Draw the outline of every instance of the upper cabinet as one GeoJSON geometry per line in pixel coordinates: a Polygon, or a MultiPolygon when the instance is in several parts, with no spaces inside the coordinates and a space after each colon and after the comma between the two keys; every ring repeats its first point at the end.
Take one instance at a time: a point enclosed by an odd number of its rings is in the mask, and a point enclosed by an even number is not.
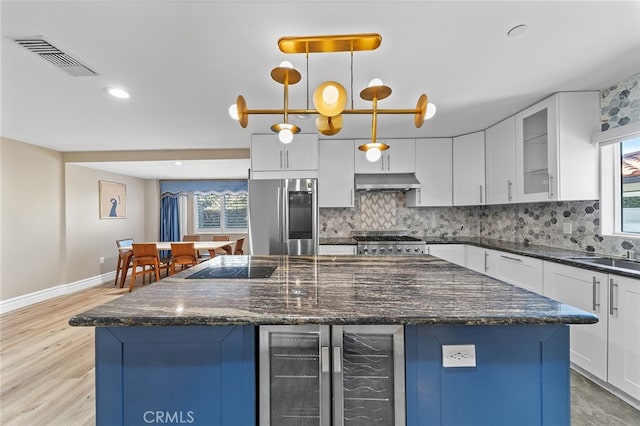
{"type": "Polygon", "coordinates": [[[591,134],[598,130],[599,116],[599,103],[598,92],[566,92],[558,93],[515,115],[516,197],[517,202],[527,202],[557,200],[582,200],[599,198],[598,148],[589,142],[591,134]]]}
{"type": "Polygon", "coordinates": [[[367,160],[364,152],[357,148],[361,145],[366,141],[356,140],[353,145],[354,153],[355,174],[362,174],[397,173],[413,173],[416,171],[415,156],[415,139],[387,139],[378,141],[385,143],[391,147],[387,150],[382,152],[381,159],[373,163],[367,160]]]}
{"type": "Polygon", "coordinates": [[[515,124],[515,117],[512,116],[485,130],[485,136],[486,190],[486,204],[504,204],[516,201],[516,192],[515,138],[516,133],[515,124]]]}
{"type": "Polygon", "coordinates": [[[479,205],[484,204],[485,196],[485,132],[481,131],[453,138],[453,206],[474,205],[479,205]]]}
{"type": "Polygon", "coordinates": [[[411,207],[432,206],[451,206],[453,199],[453,163],[452,138],[434,138],[432,139],[416,139],[415,150],[416,177],[420,183],[420,189],[410,191],[407,195],[407,206],[411,207]]]}
{"type": "Polygon", "coordinates": [[[321,140],[319,148],[319,160],[318,201],[319,207],[354,207],[354,159],[353,140],[321,140]]]}
{"type": "Polygon", "coordinates": [[[254,178],[296,177],[289,173],[282,173],[303,171],[305,176],[298,177],[316,177],[318,168],[318,134],[297,134],[291,143],[285,145],[279,141],[278,136],[274,135],[252,135],[251,150],[251,165],[254,178]]]}

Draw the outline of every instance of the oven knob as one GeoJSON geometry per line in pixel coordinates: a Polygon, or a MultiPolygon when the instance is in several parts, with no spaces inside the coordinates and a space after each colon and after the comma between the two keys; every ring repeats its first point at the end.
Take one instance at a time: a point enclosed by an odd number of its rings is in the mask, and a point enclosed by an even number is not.
{"type": "Polygon", "coordinates": [[[385,252],[385,248],[383,247],[381,248],[380,249],[380,253],[384,253],[385,252]]]}
{"type": "Polygon", "coordinates": [[[415,248],[414,250],[415,252],[419,252],[421,250],[419,248],[415,248]]]}
{"type": "Polygon", "coordinates": [[[398,247],[397,250],[398,253],[401,253],[402,251],[402,247],[398,247]]]}
{"type": "Polygon", "coordinates": [[[376,253],[377,249],[375,248],[374,247],[371,251],[373,252],[371,253],[376,253]]]}
{"type": "Polygon", "coordinates": [[[388,249],[391,254],[393,251],[393,247],[389,247],[389,249],[388,249]]]}
{"type": "Polygon", "coordinates": [[[410,252],[410,248],[408,246],[406,249],[407,252],[410,252]]]}

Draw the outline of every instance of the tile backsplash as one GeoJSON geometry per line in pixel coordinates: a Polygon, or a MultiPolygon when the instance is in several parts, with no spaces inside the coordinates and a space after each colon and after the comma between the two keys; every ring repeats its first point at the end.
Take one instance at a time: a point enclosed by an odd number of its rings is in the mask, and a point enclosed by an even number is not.
{"type": "Polygon", "coordinates": [[[634,122],[640,121],[640,73],[619,82],[611,87],[601,90],[600,98],[601,112],[601,130],[605,131],[611,128],[619,127],[634,122]]]}
{"type": "Polygon", "coordinates": [[[419,236],[480,237],[522,242],[527,241],[532,244],[619,256],[624,254],[626,250],[633,250],[640,254],[640,239],[625,238],[600,235],[600,206],[598,200],[459,207],[433,207],[407,208],[405,193],[364,192],[356,193],[355,208],[320,208],[320,238],[350,237],[353,230],[405,230],[419,236]]]}

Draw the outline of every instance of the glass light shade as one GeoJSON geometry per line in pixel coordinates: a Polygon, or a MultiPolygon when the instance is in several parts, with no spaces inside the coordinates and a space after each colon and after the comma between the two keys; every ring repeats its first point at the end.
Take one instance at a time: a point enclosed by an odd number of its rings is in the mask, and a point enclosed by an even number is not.
{"type": "Polygon", "coordinates": [[[336,87],[332,85],[327,85],[322,92],[322,98],[324,102],[330,105],[331,105],[335,104],[338,100],[339,96],[339,92],[337,88],[336,87]]]}
{"type": "Polygon", "coordinates": [[[230,116],[235,120],[239,120],[237,104],[236,105],[235,103],[230,106],[228,111],[230,116]]]}
{"type": "Polygon", "coordinates": [[[287,128],[283,128],[278,134],[279,139],[283,144],[287,144],[293,141],[293,134],[291,130],[287,128]]]}
{"type": "Polygon", "coordinates": [[[433,117],[436,113],[436,105],[431,103],[428,103],[427,105],[426,112],[424,120],[427,120],[433,117]]]}
{"type": "Polygon", "coordinates": [[[369,82],[368,87],[370,87],[383,86],[384,84],[382,80],[378,78],[374,78],[369,82]]]}
{"type": "Polygon", "coordinates": [[[282,61],[279,65],[279,67],[284,68],[288,68],[292,69],[293,67],[291,63],[292,62],[286,61],[282,61]]]}
{"type": "Polygon", "coordinates": [[[366,151],[365,155],[368,161],[373,162],[374,162],[378,161],[381,157],[381,150],[378,148],[370,148],[366,151]]]}

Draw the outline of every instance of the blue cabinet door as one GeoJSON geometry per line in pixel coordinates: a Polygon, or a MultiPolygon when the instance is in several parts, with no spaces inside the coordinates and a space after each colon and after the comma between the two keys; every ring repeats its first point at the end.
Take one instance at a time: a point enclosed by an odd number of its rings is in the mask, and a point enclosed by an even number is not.
{"type": "Polygon", "coordinates": [[[96,420],[98,425],[191,424],[196,425],[238,425],[255,426],[255,355],[254,328],[250,326],[224,326],[220,327],[142,327],[96,328],[96,420]]]}
{"type": "Polygon", "coordinates": [[[405,331],[406,365],[407,426],[448,425],[474,425],[511,426],[570,425],[569,338],[568,325],[514,325],[510,326],[406,326],[405,331]],[[442,367],[442,345],[475,344],[476,367],[442,367]]]}

